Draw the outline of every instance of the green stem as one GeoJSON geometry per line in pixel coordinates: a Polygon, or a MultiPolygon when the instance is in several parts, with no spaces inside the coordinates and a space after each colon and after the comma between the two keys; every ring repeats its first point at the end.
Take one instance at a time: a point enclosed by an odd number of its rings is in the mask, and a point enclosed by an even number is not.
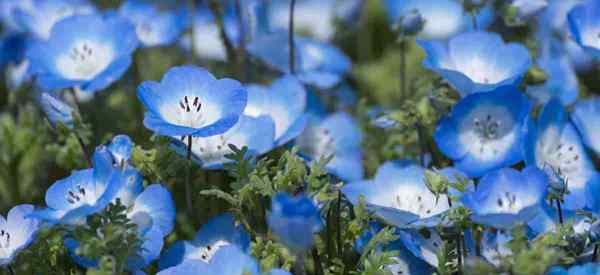
{"type": "Polygon", "coordinates": [[[343,259],[344,254],[343,249],[343,245],[341,233],[341,191],[338,191],[338,195],[336,207],[337,208],[336,225],[336,232],[338,251],[338,258],[343,259]]]}
{"type": "Polygon", "coordinates": [[[191,182],[190,184],[191,179],[191,175],[192,163],[191,159],[192,147],[192,136],[190,135],[188,136],[187,137],[187,146],[187,168],[185,182],[186,209],[189,216],[191,217],[192,215],[192,203],[191,182]]]}
{"type": "Polygon", "coordinates": [[[406,78],[406,42],[404,37],[403,36],[400,40],[401,55],[400,56],[400,93],[402,103],[406,99],[407,95],[406,78]]]}
{"type": "Polygon", "coordinates": [[[289,69],[291,74],[295,74],[295,55],[294,34],[294,16],[295,4],[295,0],[291,0],[289,10],[289,20],[288,35],[289,57],[289,69]]]}
{"type": "Polygon", "coordinates": [[[318,275],[324,275],[324,273],[319,253],[316,247],[313,247],[312,252],[313,259],[315,268],[315,274],[318,275]]]}
{"type": "Polygon", "coordinates": [[[12,275],[15,275],[16,274],[14,270],[10,264],[8,264],[7,267],[8,272],[12,275]]]}
{"type": "Polygon", "coordinates": [[[225,28],[222,12],[222,8],[219,0],[209,0],[209,6],[215,18],[215,21],[219,30],[220,36],[223,43],[225,47],[227,56],[227,60],[233,60],[235,57],[235,49],[232,43],[229,39],[226,33],[225,28]]]}
{"type": "MultiPolygon", "coordinates": [[[[76,129],[75,128],[72,132],[76,138],[80,146],[85,159],[87,162],[89,167],[92,167],[92,163],[91,158],[89,154],[88,149],[80,134],[78,133],[76,129]]],[[[77,95],[77,92],[78,88],[73,88],[69,90],[73,98],[76,107],[77,113],[78,114],[80,118],[82,118],[81,113],[81,105],[77,95]]]]}

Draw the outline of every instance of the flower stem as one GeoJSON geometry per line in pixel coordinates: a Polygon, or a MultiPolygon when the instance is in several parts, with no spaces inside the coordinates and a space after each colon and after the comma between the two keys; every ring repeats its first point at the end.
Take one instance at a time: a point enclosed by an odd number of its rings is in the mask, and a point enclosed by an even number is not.
{"type": "Polygon", "coordinates": [[[295,74],[295,55],[294,34],[294,18],[295,0],[291,0],[289,10],[289,25],[288,29],[289,33],[288,34],[289,56],[289,70],[291,74],[295,74]]]}
{"type": "Polygon", "coordinates": [[[248,75],[247,65],[246,58],[246,27],[243,18],[244,16],[241,3],[241,0],[235,0],[235,8],[238,19],[240,35],[239,45],[237,49],[237,58],[238,77],[241,82],[246,82],[248,75]]]}
{"type": "Polygon", "coordinates": [[[598,244],[595,244],[592,257],[591,262],[595,262],[596,260],[599,248],[598,244]]]}
{"type": "Polygon", "coordinates": [[[563,215],[561,206],[560,199],[557,198],[556,200],[558,213],[559,217],[559,221],[561,225],[562,225],[564,221],[563,220],[563,215]]]}
{"type": "Polygon", "coordinates": [[[458,274],[463,274],[462,270],[463,268],[463,262],[462,243],[462,233],[459,231],[456,238],[457,259],[458,263],[457,270],[458,268],[458,274]]]}
{"type": "Polygon", "coordinates": [[[195,40],[194,38],[195,26],[194,22],[195,18],[196,5],[195,0],[188,0],[189,18],[189,19],[191,23],[190,31],[191,35],[191,46],[189,59],[192,64],[196,64],[197,60],[196,61],[195,46],[195,40]]]}
{"type": "Polygon", "coordinates": [[[235,49],[232,42],[228,37],[226,31],[223,18],[222,9],[221,5],[219,0],[209,0],[209,7],[214,15],[215,21],[219,30],[220,36],[222,40],[226,50],[227,56],[227,60],[233,60],[235,53],[235,49]]]}
{"type": "Polygon", "coordinates": [[[336,235],[338,250],[338,257],[342,260],[344,255],[343,248],[343,244],[341,234],[341,191],[338,191],[338,196],[336,206],[337,210],[336,223],[336,235]]]}
{"type": "Polygon", "coordinates": [[[9,274],[14,275],[16,274],[14,270],[10,264],[7,265],[7,269],[9,273],[9,274]]]}
{"type": "Polygon", "coordinates": [[[190,135],[188,136],[187,137],[187,161],[187,168],[185,182],[186,209],[188,213],[188,215],[192,215],[192,207],[191,184],[190,182],[191,178],[192,160],[191,162],[192,144],[192,136],[190,135]]]}
{"type": "Polygon", "coordinates": [[[317,248],[313,246],[312,253],[315,269],[315,274],[318,275],[323,275],[324,273],[323,268],[321,262],[320,256],[317,248]]]}
{"type": "MultiPolygon", "coordinates": [[[[80,146],[85,159],[87,162],[89,167],[92,167],[92,162],[86,145],[82,138],[79,134],[75,128],[72,132],[73,134],[76,138],[80,146]]],[[[73,98],[74,104],[75,102],[77,112],[80,118],[82,117],[81,114],[81,106],[76,92],[78,88],[77,89],[76,87],[69,90],[73,98]]]]}
{"type": "Polygon", "coordinates": [[[400,59],[400,93],[401,101],[405,100],[407,95],[406,92],[407,88],[406,87],[406,42],[404,37],[400,37],[400,46],[401,50],[400,59]]]}

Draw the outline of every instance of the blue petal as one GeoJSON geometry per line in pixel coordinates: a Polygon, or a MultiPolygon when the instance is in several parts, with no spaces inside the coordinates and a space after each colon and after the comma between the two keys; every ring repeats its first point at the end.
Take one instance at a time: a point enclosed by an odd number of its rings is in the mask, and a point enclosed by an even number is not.
{"type": "Polygon", "coordinates": [[[161,238],[169,234],[173,228],[175,220],[175,206],[171,194],[166,188],[159,184],[152,184],[145,189],[136,199],[133,207],[132,212],[134,214],[139,211],[148,213],[152,219],[152,227],[151,231],[157,231],[162,233],[161,238]]]}

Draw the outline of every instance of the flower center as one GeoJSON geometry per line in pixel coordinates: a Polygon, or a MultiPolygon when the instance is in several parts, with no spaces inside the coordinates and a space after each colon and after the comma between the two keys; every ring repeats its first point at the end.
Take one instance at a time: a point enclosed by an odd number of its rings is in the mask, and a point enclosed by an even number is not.
{"type": "Polygon", "coordinates": [[[84,200],[85,198],[86,192],[84,188],[80,185],[78,184],[75,188],[69,189],[65,197],[68,203],[73,204],[73,205],[78,204],[84,200]]]}
{"type": "Polygon", "coordinates": [[[205,262],[208,263],[212,258],[217,251],[222,247],[230,245],[230,243],[226,241],[222,240],[218,240],[210,245],[204,246],[206,247],[201,247],[199,250],[198,256],[200,260],[205,262]]]}
{"type": "Polygon", "coordinates": [[[310,156],[319,157],[331,156],[335,154],[336,145],[335,144],[335,138],[331,134],[329,130],[325,128],[313,128],[308,130],[309,132],[308,134],[300,136],[297,141],[299,147],[310,156]]]}
{"type": "Polygon", "coordinates": [[[62,73],[65,78],[75,80],[91,80],[107,68],[113,59],[113,52],[110,46],[100,44],[89,41],[79,41],[74,43],[68,51],[57,59],[57,64],[58,70],[62,73]]]}
{"type": "Polygon", "coordinates": [[[203,125],[204,120],[201,111],[202,107],[202,103],[200,101],[199,97],[195,96],[185,96],[178,102],[179,123],[188,127],[197,128],[203,125]]]}
{"type": "Polygon", "coordinates": [[[504,210],[513,211],[516,209],[517,203],[516,199],[516,195],[509,192],[504,192],[497,197],[496,203],[499,208],[504,210]]]}
{"type": "Polygon", "coordinates": [[[9,247],[10,245],[10,240],[11,236],[9,232],[3,229],[1,229],[0,232],[0,248],[4,248],[5,249],[9,247]]]}

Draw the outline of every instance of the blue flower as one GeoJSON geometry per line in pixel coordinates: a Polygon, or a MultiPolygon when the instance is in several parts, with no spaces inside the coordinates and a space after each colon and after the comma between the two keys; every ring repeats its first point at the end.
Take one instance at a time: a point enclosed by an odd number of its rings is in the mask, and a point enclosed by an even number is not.
{"type": "Polygon", "coordinates": [[[50,123],[55,127],[56,127],[58,123],[61,123],[69,128],[73,128],[73,110],[70,106],[59,99],[47,93],[42,93],[39,100],[40,104],[50,123]]]}
{"type": "Polygon", "coordinates": [[[289,195],[285,193],[278,193],[272,198],[271,209],[267,216],[268,225],[271,230],[278,238],[282,243],[295,252],[300,252],[305,251],[311,247],[313,243],[313,235],[321,230],[323,226],[318,208],[309,197],[303,195],[299,195],[295,197],[289,195]]]}
{"type": "Polygon", "coordinates": [[[264,114],[270,117],[275,126],[275,142],[277,146],[283,145],[296,137],[303,131],[308,118],[304,115],[307,103],[307,96],[306,91],[301,83],[293,76],[287,75],[276,80],[268,87],[256,84],[247,85],[248,95],[248,102],[243,114],[254,117],[259,117],[264,114]]]}
{"type": "Polygon", "coordinates": [[[128,0],[122,4],[118,11],[120,15],[130,20],[135,25],[138,38],[141,43],[144,47],[164,46],[175,42],[188,26],[188,19],[187,10],[183,7],[167,10],[160,10],[158,5],[142,0],[128,0]]]}
{"type": "Polygon", "coordinates": [[[546,197],[548,180],[546,175],[540,170],[534,167],[529,167],[520,172],[511,168],[503,168],[486,174],[480,181],[475,191],[471,191],[464,194],[461,201],[465,207],[469,208],[472,212],[471,218],[474,222],[493,227],[503,229],[509,229],[516,225],[524,223],[532,219],[537,215],[540,205],[546,197]]]}
{"type": "Polygon", "coordinates": [[[437,197],[428,189],[424,181],[424,168],[408,161],[391,161],[383,164],[378,170],[373,180],[369,180],[353,182],[344,186],[342,191],[352,204],[357,205],[360,197],[364,196],[367,208],[383,219],[388,223],[401,228],[412,227],[428,227],[438,225],[442,222],[441,216],[449,209],[447,197],[442,194],[437,197]]]}
{"type": "Polygon", "coordinates": [[[114,199],[122,186],[121,173],[113,167],[112,158],[106,148],[102,146],[97,148],[92,160],[94,167],[95,168],[75,171],[68,177],[54,183],[46,192],[45,199],[48,208],[34,211],[31,216],[44,220],[50,223],[73,224],[85,222],[85,217],[100,211],[114,199]]]}
{"type": "Polygon", "coordinates": [[[136,49],[138,42],[133,25],[126,20],[117,16],[104,16],[93,14],[91,15],[77,15],[66,18],[56,23],[52,28],[48,41],[34,41],[28,49],[26,54],[31,63],[31,70],[36,76],[37,83],[45,90],[54,90],[68,88],[78,88],[87,92],[93,92],[104,89],[123,75],[131,63],[132,59],[131,54],[136,49]]]}
{"type": "Polygon", "coordinates": [[[550,186],[559,192],[569,189],[569,193],[564,196],[564,208],[572,210],[583,208],[590,203],[586,203],[586,185],[597,178],[593,163],[583,147],[580,136],[575,128],[569,121],[566,111],[558,99],[553,99],[546,104],[540,114],[537,123],[533,122],[528,123],[526,131],[526,138],[523,144],[523,153],[526,164],[536,166],[547,173],[550,186]]]}
{"type": "Polygon", "coordinates": [[[316,118],[309,122],[306,128],[302,134],[296,138],[295,143],[298,147],[301,155],[311,160],[317,160],[323,157],[333,157],[329,163],[325,167],[328,171],[341,179],[348,181],[361,179],[363,175],[361,144],[362,139],[362,135],[358,126],[349,114],[342,112],[338,112],[321,119],[316,118]]]}
{"type": "Polygon", "coordinates": [[[11,263],[19,252],[27,247],[33,240],[38,229],[39,223],[37,219],[29,217],[29,216],[34,209],[34,205],[22,204],[13,207],[8,213],[6,219],[0,215],[0,266],[4,266],[11,263]]]}
{"type": "Polygon", "coordinates": [[[569,268],[568,270],[562,267],[554,267],[549,270],[547,274],[548,275],[587,275],[600,274],[600,264],[594,263],[585,263],[587,264],[576,265],[569,268]]]}
{"type": "Polygon", "coordinates": [[[535,100],[539,104],[544,104],[554,97],[558,97],[564,106],[574,103],[577,98],[579,91],[578,79],[575,71],[566,53],[562,53],[558,55],[544,55],[537,59],[538,66],[545,71],[548,77],[547,81],[544,84],[527,87],[526,93],[535,100]]]}
{"type": "Polygon", "coordinates": [[[111,154],[116,164],[122,166],[130,159],[132,153],[133,147],[133,143],[129,136],[125,135],[118,135],[112,138],[110,144],[106,147],[111,154]]]}
{"type": "MultiPolygon", "coordinates": [[[[231,128],[224,133],[206,137],[191,137],[191,151],[193,160],[206,169],[222,169],[224,164],[232,162],[233,161],[224,156],[233,152],[228,145],[235,145],[237,148],[248,147],[248,155],[255,156],[265,153],[274,147],[275,125],[270,117],[264,115],[255,118],[241,114],[237,123],[231,128]]],[[[173,140],[172,144],[177,153],[185,157],[189,146],[189,137],[182,137],[178,140],[173,140]]]]}
{"type": "Polygon", "coordinates": [[[247,99],[247,92],[238,81],[229,78],[217,79],[205,69],[193,66],[182,66],[169,69],[163,77],[162,82],[145,81],[138,88],[138,97],[149,111],[145,113],[144,125],[158,134],[169,136],[183,136],[206,137],[223,134],[238,122],[239,117],[246,105],[247,99]]]}
{"type": "Polygon", "coordinates": [[[597,142],[600,137],[600,125],[597,120],[598,116],[600,113],[600,97],[594,97],[587,99],[578,101],[575,105],[571,117],[572,121],[581,135],[585,145],[591,149],[597,154],[600,155],[600,144],[597,142]]]}
{"type": "Polygon", "coordinates": [[[450,39],[447,43],[436,41],[418,41],[419,45],[425,50],[427,56],[423,63],[425,67],[435,72],[447,80],[463,97],[473,93],[490,91],[504,85],[517,85],[527,71],[531,64],[531,59],[528,51],[524,46],[514,43],[505,43],[498,34],[486,32],[466,32],[458,35],[450,39]]]}
{"type": "Polygon", "coordinates": [[[407,230],[397,230],[396,232],[399,238],[398,240],[411,254],[432,266],[436,267],[439,263],[437,255],[442,252],[444,242],[439,234],[434,229],[426,229],[416,230],[411,229],[407,230]]]}
{"type": "Polygon", "coordinates": [[[52,1],[44,0],[31,0],[34,8],[26,7],[16,8],[14,12],[16,21],[22,26],[22,29],[29,33],[34,37],[41,40],[46,40],[50,37],[52,27],[62,19],[66,18],[73,15],[82,15],[95,13],[96,9],[88,0],[56,0],[52,1]]]}
{"type": "Polygon", "coordinates": [[[568,14],[568,20],[569,28],[574,39],[577,43],[580,46],[588,53],[599,59],[600,57],[600,43],[598,40],[598,29],[600,26],[600,1],[594,0],[587,0],[582,3],[577,5],[570,10],[568,14]]]}
{"type": "Polygon", "coordinates": [[[159,262],[159,269],[162,270],[182,263],[189,260],[197,260],[209,263],[215,254],[221,249],[228,246],[236,246],[245,252],[249,251],[250,243],[250,237],[241,224],[237,226],[233,215],[227,213],[215,217],[210,220],[204,225],[199,230],[192,241],[177,241],[167,250],[163,254],[159,262]]]}
{"type": "Polygon", "coordinates": [[[260,274],[259,266],[255,259],[244,253],[241,249],[236,246],[226,246],[217,251],[209,263],[199,260],[191,260],[185,261],[179,265],[168,268],[157,273],[157,275],[187,275],[208,274],[231,275],[244,275],[242,274],[256,275],[260,274]]]}
{"type": "Polygon", "coordinates": [[[530,110],[530,104],[526,96],[512,86],[504,86],[487,93],[475,93],[464,98],[455,105],[451,113],[440,121],[434,135],[434,139],[442,153],[454,161],[455,167],[464,172],[470,177],[479,177],[492,170],[503,167],[512,165],[522,160],[521,146],[524,138],[521,129],[530,110]]]}
{"type": "MultiPolygon", "coordinates": [[[[296,35],[294,41],[295,53],[295,72],[298,79],[304,83],[316,86],[325,89],[330,88],[339,83],[343,76],[350,71],[352,65],[350,59],[340,50],[330,44],[303,37],[296,35]]],[[[289,66],[289,52],[288,33],[280,31],[274,33],[257,37],[248,44],[247,48],[250,54],[258,58],[271,67],[283,73],[290,73],[289,66]]]]}
{"type": "Polygon", "coordinates": [[[0,2],[0,20],[3,26],[3,30],[10,32],[24,32],[20,23],[16,19],[16,10],[30,10],[34,9],[34,0],[4,0],[0,2]]]}
{"type": "Polygon", "coordinates": [[[542,10],[548,6],[548,0],[512,0],[511,6],[518,9],[517,15],[519,19],[524,20],[536,15],[542,11],[542,10]]]}
{"type": "MultiPolygon", "coordinates": [[[[450,0],[434,0],[430,1],[412,0],[403,1],[389,0],[384,1],[390,23],[395,24],[411,14],[418,13],[423,17],[425,23],[419,36],[425,39],[443,40],[458,34],[468,29],[473,29],[471,15],[465,12],[460,1],[450,0]]],[[[493,21],[493,8],[488,5],[477,15],[477,25],[478,29],[484,29],[493,21]]]]}
{"type": "MultiPolygon", "coordinates": [[[[192,35],[189,39],[194,40],[192,51],[198,56],[203,58],[220,61],[226,61],[227,55],[225,46],[221,37],[219,28],[216,23],[215,18],[211,10],[205,4],[201,4],[195,14],[193,24],[193,31],[192,35]]],[[[223,17],[223,22],[227,38],[232,42],[233,46],[237,47],[242,39],[242,33],[240,30],[240,22],[235,11],[235,8],[230,5],[225,5],[223,17]]]]}

